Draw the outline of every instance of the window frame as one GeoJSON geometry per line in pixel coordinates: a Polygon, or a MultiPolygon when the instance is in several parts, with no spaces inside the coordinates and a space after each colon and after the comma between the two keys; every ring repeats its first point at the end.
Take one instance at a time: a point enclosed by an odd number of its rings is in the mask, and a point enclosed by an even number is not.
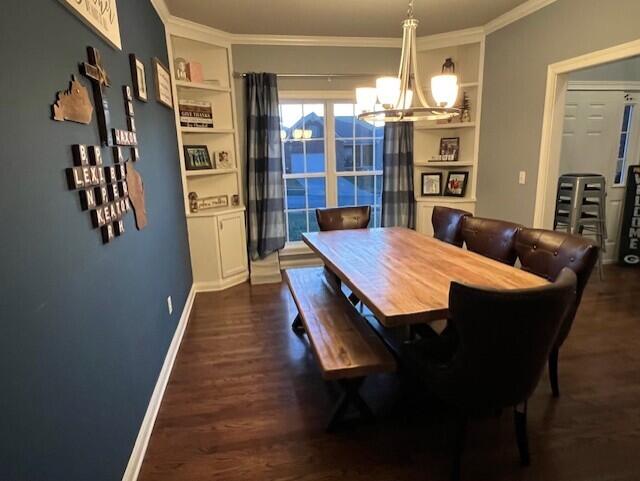
{"type": "MultiPolygon", "coordinates": [[[[303,211],[309,210],[309,208],[301,209],[287,209],[287,203],[286,180],[294,178],[325,178],[326,207],[338,207],[338,177],[349,177],[372,176],[374,180],[374,204],[375,206],[377,175],[382,179],[383,170],[376,170],[375,154],[373,160],[373,170],[367,171],[361,171],[355,170],[355,151],[354,155],[354,171],[337,171],[336,158],[336,151],[335,120],[333,108],[334,104],[350,103],[355,104],[356,102],[352,91],[279,91],[279,104],[324,104],[324,120],[325,124],[324,133],[325,173],[307,173],[287,174],[284,170],[284,149],[282,153],[285,211],[285,224],[287,240],[289,233],[289,225],[288,212],[303,211]]],[[[284,252],[298,252],[305,245],[303,241],[292,241],[286,240],[284,252]]],[[[308,191],[305,197],[305,206],[308,206],[308,191]]],[[[354,141],[363,137],[355,137],[354,131],[354,141]]],[[[380,202],[380,217],[382,206],[380,202]]],[[[375,134],[373,140],[375,144],[375,134]]],[[[374,221],[372,212],[372,222],[374,221]]]]}

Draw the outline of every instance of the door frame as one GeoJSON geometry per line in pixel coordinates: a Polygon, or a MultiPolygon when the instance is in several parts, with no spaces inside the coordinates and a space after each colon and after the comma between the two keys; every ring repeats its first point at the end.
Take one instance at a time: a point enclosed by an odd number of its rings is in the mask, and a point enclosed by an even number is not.
{"type": "Polygon", "coordinates": [[[558,177],[562,140],[563,121],[565,106],[565,97],[568,85],[569,74],[575,71],[640,55],[640,39],[608,48],[579,56],[549,65],[547,69],[547,78],[543,119],[533,226],[537,228],[549,228],[553,221],[553,207],[549,207],[548,199],[555,198],[556,186],[549,181],[558,177]]]}

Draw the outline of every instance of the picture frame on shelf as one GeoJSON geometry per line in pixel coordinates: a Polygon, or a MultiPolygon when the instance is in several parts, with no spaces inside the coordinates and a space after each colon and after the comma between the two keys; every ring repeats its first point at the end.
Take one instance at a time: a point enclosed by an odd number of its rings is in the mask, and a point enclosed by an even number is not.
{"type": "Polygon", "coordinates": [[[143,62],[137,58],[135,54],[130,54],[129,56],[133,87],[134,94],[137,99],[143,102],[148,102],[148,97],[147,84],[146,79],[145,66],[143,62]]]}
{"type": "Polygon", "coordinates": [[[445,186],[444,195],[452,197],[464,197],[466,192],[467,184],[468,182],[469,172],[465,171],[450,171],[447,176],[447,180],[445,186]]]}
{"type": "Polygon", "coordinates": [[[460,137],[446,137],[440,139],[439,155],[442,161],[458,161],[459,157],[460,143],[460,137]]]}
{"type": "Polygon", "coordinates": [[[235,168],[231,152],[227,151],[219,151],[214,153],[216,169],[231,169],[235,168]]]}
{"type": "Polygon", "coordinates": [[[173,110],[172,84],[171,83],[172,78],[169,70],[157,57],[152,58],[155,93],[157,102],[173,110]]]}
{"type": "Polygon", "coordinates": [[[187,171],[199,170],[210,170],[214,169],[209,153],[207,145],[183,145],[184,155],[185,167],[187,171]]]}
{"type": "Polygon", "coordinates": [[[425,197],[432,196],[438,196],[442,195],[442,173],[438,172],[439,173],[422,173],[421,178],[421,196],[425,197]]]}

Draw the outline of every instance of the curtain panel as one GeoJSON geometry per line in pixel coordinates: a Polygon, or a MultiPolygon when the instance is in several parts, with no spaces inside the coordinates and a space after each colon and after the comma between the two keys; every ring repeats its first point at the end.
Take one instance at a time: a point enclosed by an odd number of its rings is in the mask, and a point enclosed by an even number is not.
{"type": "Polygon", "coordinates": [[[385,124],[384,135],[383,175],[382,212],[381,227],[392,227],[397,226],[415,228],[415,207],[413,169],[413,122],[393,122],[385,124]]]}
{"type": "Polygon", "coordinates": [[[284,210],[284,187],[280,133],[279,103],[276,74],[251,73],[246,75],[247,145],[247,170],[248,248],[251,260],[259,260],[284,247],[286,239],[286,228],[284,210]]]}

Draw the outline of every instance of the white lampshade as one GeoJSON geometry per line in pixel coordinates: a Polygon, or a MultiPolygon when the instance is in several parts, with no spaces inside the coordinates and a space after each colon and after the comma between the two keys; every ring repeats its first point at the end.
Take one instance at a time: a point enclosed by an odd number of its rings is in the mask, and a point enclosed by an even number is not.
{"type": "Polygon", "coordinates": [[[376,80],[376,91],[379,102],[385,106],[395,106],[400,94],[400,78],[396,77],[381,77],[376,80]]]}
{"type": "Polygon", "coordinates": [[[431,80],[431,89],[432,95],[438,107],[442,107],[449,108],[454,106],[458,95],[458,89],[457,76],[452,74],[441,74],[443,75],[434,76],[431,80]]]}
{"type": "Polygon", "coordinates": [[[376,88],[370,87],[364,87],[362,88],[356,88],[356,93],[357,109],[361,111],[371,111],[374,109],[377,99],[377,92],[376,88]]]}

